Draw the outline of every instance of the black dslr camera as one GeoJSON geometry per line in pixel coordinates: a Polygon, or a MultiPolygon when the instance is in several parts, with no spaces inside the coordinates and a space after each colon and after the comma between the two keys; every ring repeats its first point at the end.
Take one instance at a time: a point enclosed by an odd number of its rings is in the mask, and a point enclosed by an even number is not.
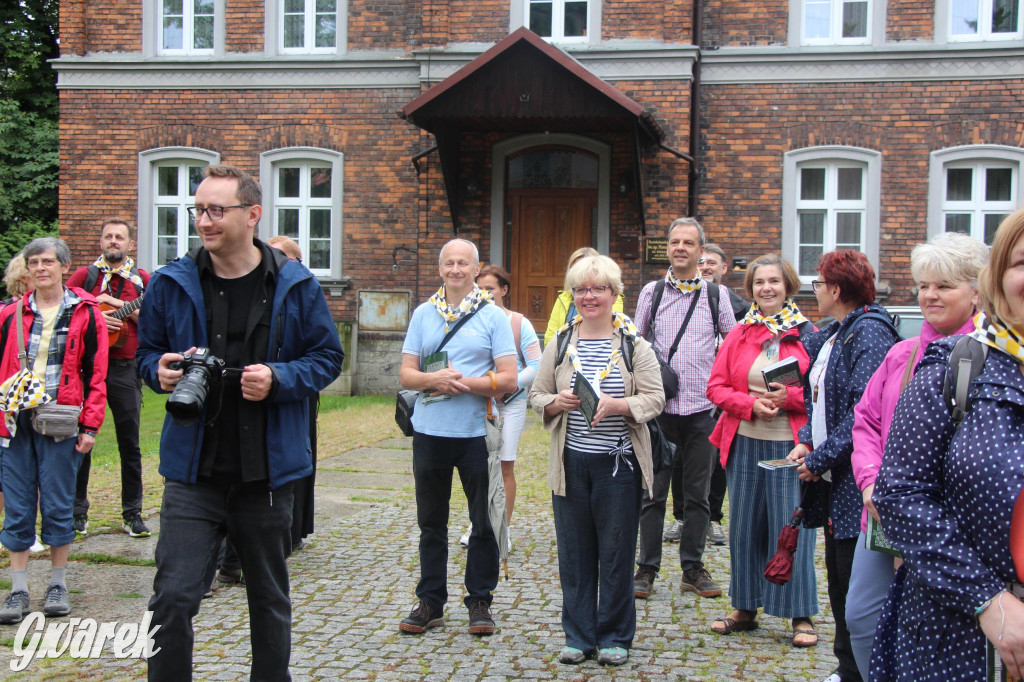
{"type": "Polygon", "coordinates": [[[175,423],[181,426],[191,426],[197,422],[206,402],[211,381],[217,381],[227,372],[225,361],[211,354],[208,348],[199,348],[193,353],[184,353],[182,361],[172,361],[169,365],[169,369],[181,369],[185,372],[166,402],[166,409],[172,416],[175,423]]]}

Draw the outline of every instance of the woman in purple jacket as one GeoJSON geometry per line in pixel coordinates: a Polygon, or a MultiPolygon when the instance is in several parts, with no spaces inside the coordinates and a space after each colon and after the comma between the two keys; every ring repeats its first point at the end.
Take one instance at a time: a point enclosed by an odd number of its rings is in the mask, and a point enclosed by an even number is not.
{"type": "Polygon", "coordinates": [[[857,486],[861,490],[865,509],[862,515],[860,536],[855,553],[848,594],[857,596],[847,601],[846,621],[857,666],[863,679],[868,679],[872,645],[878,621],[895,568],[892,556],[866,548],[865,531],[868,514],[879,520],[871,496],[898,400],[930,343],[946,336],[969,333],[974,328],[972,320],[978,305],[977,277],[988,256],[988,247],[980,241],[959,233],[945,233],[915,247],[911,255],[911,271],[918,290],[918,301],[925,319],[920,336],[902,341],[893,346],[869,382],[854,412],[852,467],[857,486]]]}

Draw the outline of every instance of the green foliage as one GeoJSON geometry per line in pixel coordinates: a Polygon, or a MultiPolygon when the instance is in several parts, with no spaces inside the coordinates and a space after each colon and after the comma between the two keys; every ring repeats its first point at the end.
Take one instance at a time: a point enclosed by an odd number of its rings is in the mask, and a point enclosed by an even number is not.
{"type": "Polygon", "coordinates": [[[17,102],[22,111],[41,115],[56,122],[58,111],[58,98],[56,88],[56,75],[48,61],[59,57],[58,32],[58,20],[59,0],[14,0],[0,4],[0,25],[4,26],[0,37],[0,98],[17,102]]]}

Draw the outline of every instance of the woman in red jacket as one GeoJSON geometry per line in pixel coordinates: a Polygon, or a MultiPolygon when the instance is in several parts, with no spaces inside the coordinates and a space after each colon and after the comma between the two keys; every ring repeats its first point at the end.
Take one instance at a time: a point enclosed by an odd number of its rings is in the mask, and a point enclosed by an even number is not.
{"type": "Polygon", "coordinates": [[[762,575],[781,531],[800,502],[800,483],[794,468],[767,469],[759,466],[759,461],[784,459],[795,445],[798,431],[807,421],[802,385],[785,386],[776,382],[767,387],[761,370],[788,358],[796,359],[801,377],[807,370],[810,362],[799,337],[801,328],[814,329],[789,298],[800,288],[800,278],[792,266],[774,253],[757,258],[746,271],[745,290],[754,303],[745,318],[728,334],[715,361],[707,391],[708,397],[723,413],[709,440],[719,448],[728,479],[731,523],[729,529],[731,553],[730,597],[734,611],[727,617],[716,618],[710,629],[719,634],[756,629],[757,609],[763,607],[766,614],[793,619],[793,646],[806,647],[818,643],[810,618],[818,612],[813,556],[815,530],[801,529],[790,582],[781,586],[766,581],[762,575]]]}

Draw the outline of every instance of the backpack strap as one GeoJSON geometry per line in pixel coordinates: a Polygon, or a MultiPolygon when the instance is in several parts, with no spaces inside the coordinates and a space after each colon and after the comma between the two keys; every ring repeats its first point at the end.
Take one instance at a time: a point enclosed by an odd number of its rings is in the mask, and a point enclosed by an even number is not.
{"type": "Polygon", "coordinates": [[[521,340],[523,316],[521,313],[516,312],[512,312],[511,319],[511,323],[517,354],[521,363],[525,366],[526,362],[521,349],[521,340]]]}
{"type": "Polygon", "coordinates": [[[854,319],[842,340],[841,347],[841,356],[844,363],[848,370],[852,369],[850,360],[847,355],[848,349],[859,324],[868,319],[872,319],[883,323],[890,331],[897,342],[904,339],[899,333],[891,317],[885,314],[877,312],[867,312],[854,319]]]}
{"type": "Polygon", "coordinates": [[[721,336],[719,321],[720,289],[719,285],[712,282],[704,282],[708,289],[708,302],[713,324],[714,333],[716,341],[716,350],[721,336]]]}
{"type": "Polygon", "coordinates": [[[651,307],[648,324],[648,335],[644,336],[650,341],[653,336],[656,319],[656,315],[660,305],[664,292],[667,281],[663,278],[656,282],[653,294],[651,307]]]}
{"type": "Polygon", "coordinates": [[[969,336],[962,336],[955,344],[948,358],[949,367],[944,378],[943,389],[943,397],[955,426],[958,427],[971,407],[970,386],[983,370],[988,350],[986,345],[969,336]]]}
{"type": "Polygon", "coordinates": [[[92,264],[87,267],[87,275],[82,288],[87,292],[91,293],[99,278],[100,273],[99,269],[96,265],[92,264]]]}

